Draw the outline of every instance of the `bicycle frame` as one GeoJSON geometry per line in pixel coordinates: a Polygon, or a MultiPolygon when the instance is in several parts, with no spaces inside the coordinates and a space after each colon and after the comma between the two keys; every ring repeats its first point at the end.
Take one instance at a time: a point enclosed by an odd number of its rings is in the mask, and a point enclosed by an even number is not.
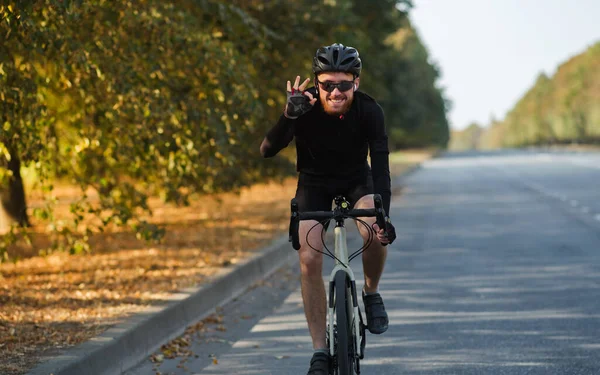
{"type": "MultiPolygon", "coordinates": [[[[330,275],[330,289],[329,298],[332,298],[335,275],[341,270],[347,273],[352,287],[346,289],[347,292],[348,310],[354,312],[348,318],[354,331],[355,343],[356,350],[360,351],[360,328],[356,319],[359,315],[359,310],[357,298],[355,276],[349,264],[349,257],[347,245],[346,228],[337,224],[334,230],[335,244],[335,254],[336,256],[335,265],[330,275]]],[[[329,347],[331,357],[335,356],[334,339],[334,326],[333,322],[335,321],[333,304],[329,303],[328,307],[329,325],[329,334],[330,340],[329,347]]],[[[360,354],[355,352],[355,355],[360,354]]]]}

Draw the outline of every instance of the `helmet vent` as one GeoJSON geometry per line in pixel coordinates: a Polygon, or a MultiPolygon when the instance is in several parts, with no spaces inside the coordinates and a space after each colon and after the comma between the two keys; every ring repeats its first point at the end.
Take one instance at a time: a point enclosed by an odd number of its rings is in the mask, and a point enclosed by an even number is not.
{"type": "Polygon", "coordinates": [[[345,59],[344,59],[341,64],[342,65],[348,64],[352,62],[355,58],[353,57],[349,57],[345,59]]]}

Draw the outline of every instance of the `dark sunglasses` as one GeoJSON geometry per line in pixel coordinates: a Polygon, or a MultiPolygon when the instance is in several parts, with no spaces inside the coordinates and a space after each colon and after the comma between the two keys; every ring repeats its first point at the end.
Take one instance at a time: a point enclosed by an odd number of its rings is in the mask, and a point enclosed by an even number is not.
{"type": "Polygon", "coordinates": [[[332,92],[337,87],[340,92],[344,92],[349,90],[353,88],[354,84],[353,81],[343,81],[336,83],[327,81],[325,82],[321,82],[317,80],[318,84],[319,84],[320,88],[328,92],[332,92]]]}

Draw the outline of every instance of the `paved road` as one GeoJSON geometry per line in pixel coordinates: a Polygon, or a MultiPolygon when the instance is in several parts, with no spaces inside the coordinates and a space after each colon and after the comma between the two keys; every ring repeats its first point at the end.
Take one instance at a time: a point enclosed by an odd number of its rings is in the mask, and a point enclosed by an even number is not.
{"type": "MultiPolygon", "coordinates": [[[[381,288],[391,320],[390,330],[382,336],[368,336],[366,358],[363,362],[363,374],[462,374],[600,374],[600,154],[588,153],[513,152],[449,155],[429,162],[405,180],[404,193],[392,203],[392,215],[400,237],[391,247],[381,288]]],[[[165,360],[159,367],[146,361],[127,375],[155,374],[248,375],[294,375],[306,373],[311,347],[301,304],[297,269],[293,267],[282,271],[220,310],[221,322],[205,325],[203,331],[194,335],[187,360],[165,360]]],[[[358,247],[358,239],[351,236],[351,245],[358,247]]],[[[354,263],[355,271],[360,268],[360,261],[354,263]]]]}

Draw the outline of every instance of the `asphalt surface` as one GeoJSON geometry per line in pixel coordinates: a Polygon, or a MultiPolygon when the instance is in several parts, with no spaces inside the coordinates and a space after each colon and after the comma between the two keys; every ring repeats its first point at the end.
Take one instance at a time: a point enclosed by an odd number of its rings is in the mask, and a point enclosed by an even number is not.
{"type": "MultiPolygon", "coordinates": [[[[399,236],[390,249],[380,289],[390,318],[390,330],[381,336],[369,335],[362,374],[545,374],[600,374],[600,153],[550,153],[530,151],[511,152],[450,154],[428,162],[404,181],[403,194],[392,201],[392,218],[399,236]]],[[[187,355],[154,363],[148,360],[129,371],[127,375],[171,374],[223,375],[227,374],[286,375],[306,374],[312,349],[303,313],[296,265],[284,269],[217,311],[217,319],[191,335],[187,355]]],[[[361,247],[355,230],[349,238],[349,248],[361,247]]],[[[358,279],[362,279],[360,260],[352,262],[358,279]]],[[[325,266],[324,277],[328,277],[330,263],[325,266]]]]}

